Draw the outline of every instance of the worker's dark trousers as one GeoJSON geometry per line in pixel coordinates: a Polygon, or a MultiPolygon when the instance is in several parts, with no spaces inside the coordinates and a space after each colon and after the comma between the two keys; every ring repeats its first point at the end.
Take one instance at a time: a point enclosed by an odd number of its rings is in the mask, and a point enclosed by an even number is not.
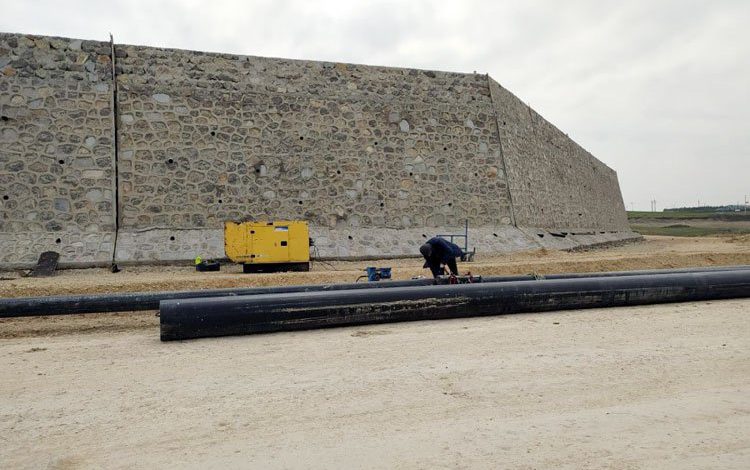
{"type": "Polygon", "coordinates": [[[455,258],[450,258],[446,263],[451,273],[455,275],[459,275],[458,274],[457,264],[455,258]]]}
{"type": "MultiPolygon", "coordinates": [[[[435,278],[445,273],[445,270],[441,262],[437,260],[429,261],[429,266],[432,273],[435,278]]],[[[445,263],[448,268],[453,275],[458,275],[458,271],[456,262],[455,258],[451,258],[445,263]]]]}

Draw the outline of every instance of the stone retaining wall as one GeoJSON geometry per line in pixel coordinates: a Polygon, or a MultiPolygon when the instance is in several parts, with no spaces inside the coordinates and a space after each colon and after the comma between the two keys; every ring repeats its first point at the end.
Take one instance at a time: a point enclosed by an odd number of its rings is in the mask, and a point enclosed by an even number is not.
{"type": "Polygon", "coordinates": [[[464,219],[469,221],[472,239],[480,251],[501,251],[539,247],[544,230],[594,233],[602,239],[630,236],[615,174],[487,76],[346,64],[251,57],[114,44],[115,85],[112,79],[112,44],[101,42],[4,34],[0,36],[0,205],[0,266],[30,264],[45,249],[59,250],[65,263],[173,261],[201,256],[223,257],[222,224],[229,219],[301,219],[309,221],[321,257],[349,257],[412,254],[425,236],[461,232],[464,219]]]}

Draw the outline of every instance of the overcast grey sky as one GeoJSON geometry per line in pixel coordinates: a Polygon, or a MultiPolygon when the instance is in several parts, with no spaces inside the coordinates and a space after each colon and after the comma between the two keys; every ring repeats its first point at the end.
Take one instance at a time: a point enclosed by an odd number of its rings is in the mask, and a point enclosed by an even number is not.
{"type": "Polygon", "coordinates": [[[254,0],[42,1],[0,0],[0,30],[7,31],[106,40],[112,31],[115,42],[256,55],[488,73],[617,172],[627,208],[649,209],[653,197],[659,208],[688,205],[738,203],[750,194],[750,0],[506,1],[368,1],[254,0]]]}

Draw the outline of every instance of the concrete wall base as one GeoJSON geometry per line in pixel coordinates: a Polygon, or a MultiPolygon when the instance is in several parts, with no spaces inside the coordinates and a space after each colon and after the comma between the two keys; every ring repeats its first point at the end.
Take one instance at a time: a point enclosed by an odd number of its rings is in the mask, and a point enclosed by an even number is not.
{"type": "Polygon", "coordinates": [[[2,233],[0,237],[0,250],[4,255],[0,265],[0,269],[22,269],[34,266],[42,252],[49,251],[56,251],[60,253],[60,266],[79,264],[84,265],[106,265],[111,263],[115,236],[113,232],[99,232],[89,233],[74,231],[46,232],[31,231],[10,233],[2,233]]]}
{"type": "MultiPolygon", "coordinates": [[[[336,230],[321,227],[311,226],[310,235],[315,244],[310,251],[313,258],[338,259],[374,259],[386,257],[414,256],[423,242],[437,234],[463,234],[463,227],[456,227],[404,229],[387,229],[363,228],[336,230]]],[[[116,262],[150,263],[193,260],[196,256],[214,259],[224,259],[223,230],[217,229],[195,230],[156,230],[129,232],[121,231],[118,238],[116,262]]],[[[636,239],[641,236],[632,232],[597,232],[589,231],[551,232],[541,229],[505,226],[469,228],[469,250],[476,248],[479,253],[503,253],[525,251],[543,248],[562,250],[623,240],[636,239]]],[[[455,239],[456,243],[463,247],[463,239],[455,239]]]]}
{"type": "MultiPolygon", "coordinates": [[[[316,241],[310,255],[322,259],[376,259],[417,256],[419,247],[424,241],[438,234],[463,234],[463,227],[408,229],[366,229],[332,230],[312,226],[310,236],[316,241]]],[[[191,262],[197,255],[207,259],[225,259],[222,229],[190,230],[155,229],[135,232],[121,231],[118,235],[115,262],[127,265],[175,263],[191,262]]],[[[609,232],[576,230],[566,232],[548,231],[544,229],[502,226],[471,228],[469,232],[469,250],[476,248],[478,253],[507,253],[539,249],[570,250],[641,239],[641,235],[629,231],[609,232]]],[[[28,232],[2,238],[2,249],[13,252],[14,256],[10,261],[0,263],[0,269],[27,269],[33,267],[40,253],[48,250],[59,251],[58,237],[63,239],[65,247],[61,252],[60,267],[84,267],[107,266],[111,263],[114,246],[114,233],[87,234],[54,232],[50,233],[28,232]]],[[[456,239],[456,243],[463,247],[463,239],[456,239]]]]}

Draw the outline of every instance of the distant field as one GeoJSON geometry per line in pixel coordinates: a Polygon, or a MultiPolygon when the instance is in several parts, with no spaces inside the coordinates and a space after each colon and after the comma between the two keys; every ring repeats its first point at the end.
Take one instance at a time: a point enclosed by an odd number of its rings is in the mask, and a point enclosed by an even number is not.
{"type": "Polygon", "coordinates": [[[721,212],[683,211],[656,212],[644,211],[627,211],[628,217],[630,221],[641,219],[705,219],[728,221],[741,221],[743,220],[750,221],[750,212],[721,212]]]}
{"type": "Polygon", "coordinates": [[[657,235],[670,236],[693,237],[741,234],[750,234],[750,229],[742,227],[732,228],[734,227],[697,227],[686,225],[676,225],[660,226],[631,224],[631,228],[635,231],[643,235],[657,235]]]}
{"type": "Polygon", "coordinates": [[[644,235],[657,235],[691,237],[726,235],[750,234],[750,213],[738,212],[673,211],[665,212],[628,211],[628,217],[632,229],[644,235]]]}

